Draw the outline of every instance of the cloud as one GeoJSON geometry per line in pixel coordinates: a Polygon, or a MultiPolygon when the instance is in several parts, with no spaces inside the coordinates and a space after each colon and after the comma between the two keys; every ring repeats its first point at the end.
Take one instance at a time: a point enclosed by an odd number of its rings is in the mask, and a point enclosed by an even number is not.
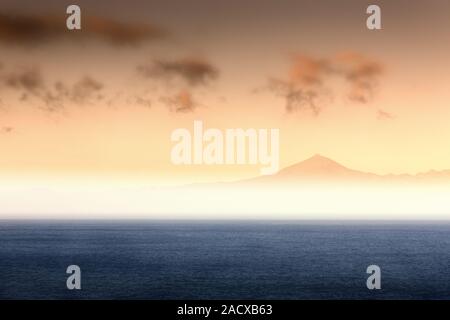
{"type": "Polygon", "coordinates": [[[289,71],[289,78],[291,82],[301,85],[308,86],[321,85],[323,75],[329,73],[330,69],[329,61],[322,59],[318,59],[304,55],[295,55],[293,59],[291,67],[289,71]]]}
{"type": "Polygon", "coordinates": [[[30,45],[38,45],[53,41],[59,41],[67,38],[71,40],[78,39],[101,39],[111,44],[119,46],[137,45],[147,41],[151,41],[167,37],[167,32],[161,28],[153,25],[124,22],[120,22],[115,20],[92,16],[82,16],[82,31],[69,31],[66,27],[66,16],[62,15],[16,15],[0,13],[0,42],[10,45],[12,44],[29,46],[30,45]]]}
{"type": "Polygon", "coordinates": [[[159,97],[159,101],[168,106],[171,111],[178,113],[194,112],[200,104],[194,97],[201,88],[205,88],[219,77],[219,72],[217,68],[205,59],[197,57],[197,58],[190,57],[176,60],[166,60],[156,59],[147,64],[141,65],[137,67],[138,73],[143,77],[155,80],[157,84],[164,84],[163,89],[164,93],[159,97]]]}
{"type": "Polygon", "coordinates": [[[201,58],[186,58],[178,60],[153,60],[151,64],[137,66],[138,72],[145,77],[170,80],[176,77],[182,79],[190,86],[196,86],[205,85],[218,77],[219,73],[217,68],[207,61],[201,58]]]}
{"type": "MultiPolygon", "coordinates": [[[[8,89],[17,94],[16,96],[8,96],[7,100],[13,99],[17,103],[22,103],[30,107],[36,108],[50,113],[63,111],[69,106],[80,106],[93,105],[98,102],[103,101],[102,105],[115,106],[133,105],[148,108],[152,107],[152,101],[147,97],[147,93],[140,93],[137,91],[131,91],[126,94],[123,101],[120,101],[121,92],[116,92],[106,91],[105,84],[101,81],[89,75],[86,75],[73,82],[45,78],[39,67],[9,67],[5,70],[0,70],[0,89],[8,89]]],[[[0,98],[0,111],[4,111],[8,109],[5,101],[0,98]]],[[[184,101],[184,106],[188,103],[184,101]]]]}
{"type": "Polygon", "coordinates": [[[352,52],[348,52],[337,55],[334,62],[335,73],[342,74],[350,85],[350,89],[347,97],[352,101],[362,103],[367,103],[373,96],[373,92],[378,83],[378,77],[383,73],[383,68],[379,62],[370,59],[360,54],[352,52]]]}
{"type": "Polygon", "coordinates": [[[14,128],[10,126],[4,126],[0,127],[0,134],[9,134],[13,132],[14,130],[14,128]]]}
{"type": "Polygon", "coordinates": [[[69,96],[71,100],[77,103],[83,103],[87,101],[92,97],[104,87],[104,85],[98,81],[88,76],[85,76],[74,84],[69,96]]]}
{"type": "Polygon", "coordinates": [[[316,58],[304,55],[294,55],[292,59],[287,75],[283,78],[270,78],[268,82],[268,90],[285,99],[285,110],[290,113],[298,110],[309,109],[315,116],[320,113],[323,102],[322,100],[327,97],[327,91],[324,85],[325,77],[331,73],[331,68],[329,60],[316,58]]]}
{"type": "Polygon", "coordinates": [[[101,82],[89,76],[85,76],[78,80],[71,86],[67,86],[64,82],[60,81],[55,82],[53,88],[47,89],[41,96],[46,105],[45,108],[48,111],[57,111],[63,109],[66,103],[69,102],[80,105],[85,105],[90,103],[94,100],[100,100],[104,97],[99,92],[105,87],[101,82]]]}
{"type": "Polygon", "coordinates": [[[183,90],[178,93],[172,96],[166,97],[161,97],[161,101],[169,107],[171,111],[178,113],[184,113],[193,112],[199,105],[194,99],[191,92],[183,90]]]}
{"type": "Polygon", "coordinates": [[[396,117],[392,114],[383,110],[379,109],[377,111],[377,119],[380,120],[391,120],[395,118],[396,117]]]}
{"type": "Polygon", "coordinates": [[[69,102],[81,105],[88,103],[94,99],[101,99],[100,92],[104,87],[102,83],[90,76],[86,76],[77,81],[71,86],[66,85],[63,81],[56,81],[53,86],[48,86],[41,71],[38,67],[24,67],[9,71],[0,72],[0,87],[4,87],[20,92],[19,101],[27,101],[32,97],[45,104],[39,108],[52,112],[60,110],[64,108],[65,103],[69,102]]]}
{"type": "MultiPolygon", "coordinates": [[[[34,66],[32,67],[25,67],[17,68],[12,71],[0,70],[0,88],[8,88],[20,92],[20,101],[27,101],[31,97],[36,97],[42,100],[43,97],[46,90],[46,88],[43,76],[39,68],[34,66]]],[[[3,107],[4,110],[7,107],[3,107]]]]}
{"type": "Polygon", "coordinates": [[[293,83],[289,81],[280,80],[280,79],[271,78],[268,85],[269,89],[278,95],[284,98],[286,102],[285,106],[285,110],[290,113],[297,110],[305,108],[309,108],[315,115],[318,115],[320,111],[318,100],[320,96],[317,88],[298,87],[293,83]]]}
{"type": "Polygon", "coordinates": [[[37,67],[28,67],[26,68],[22,68],[10,73],[2,74],[0,78],[4,85],[11,88],[18,89],[22,89],[28,92],[35,92],[40,89],[44,88],[44,83],[42,75],[40,71],[37,67]]]}
{"type": "Polygon", "coordinates": [[[308,109],[312,111],[314,115],[318,115],[322,109],[324,102],[332,96],[333,92],[329,83],[332,78],[343,78],[348,85],[346,96],[351,102],[360,103],[367,103],[372,99],[374,92],[383,69],[380,63],[357,53],[347,52],[335,56],[330,58],[318,58],[305,55],[297,55],[293,56],[287,75],[283,78],[269,78],[267,88],[272,92],[279,96],[283,97],[286,101],[285,108],[287,112],[292,112],[297,110],[308,109]]]}
{"type": "Polygon", "coordinates": [[[136,96],[135,99],[135,103],[138,105],[140,105],[147,108],[151,108],[152,104],[151,100],[147,98],[139,96],[136,96]]]}

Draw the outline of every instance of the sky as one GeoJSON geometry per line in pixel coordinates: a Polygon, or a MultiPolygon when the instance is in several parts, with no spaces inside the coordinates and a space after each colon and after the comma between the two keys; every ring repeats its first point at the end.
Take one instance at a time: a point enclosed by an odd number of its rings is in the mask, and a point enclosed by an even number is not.
{"type": "Polygon", "coordinates": [[[189,183],[239,180],[259,175],[259,166],[175,166],[170,162],[171,132],[178,128],[192,129],[194,120],[202,120],[206,128],[276,128],[280,130],[280,167],[286,167],[319,153],[353,169],[381,174],[416,173],[425,171],[450,169],[450,104],[450,3],[446,1],[269,1],[265,0],[231,1],[192,0],[188,1],[116,1],[75,1],[82,9],[82,30],[69,31],[65,27],[66,7],[74,1],[51,1],[2,0],[0,14],[0,176],[4,187],[14,184],[30,187],[45,181],[114,184],[179,185],[189,183]],[[382,30],[371,31],[366,28],[366,9],[369,4],[379,4],[382,14],[382,30]]]}

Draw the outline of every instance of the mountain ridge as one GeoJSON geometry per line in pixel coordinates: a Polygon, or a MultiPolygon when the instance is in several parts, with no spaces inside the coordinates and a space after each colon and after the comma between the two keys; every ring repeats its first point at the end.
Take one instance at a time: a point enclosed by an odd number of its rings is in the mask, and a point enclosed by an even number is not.
{"type": "Polygon", "coordinates": [[[236,182],[283,182],[326,181],[367,181],[371,182],[378,181],[399,181],[428,181],[432,180],[437,181],[442,180],[450,182],[450,170],[430,170],[426,172],[422,172],[415,174],[384,174],[384,175],[352,169],[347,167],[332,159],[320,154],[316,154],[304,160],[279,170],[276,174],[268,176],[261,176],[236,182]]]}

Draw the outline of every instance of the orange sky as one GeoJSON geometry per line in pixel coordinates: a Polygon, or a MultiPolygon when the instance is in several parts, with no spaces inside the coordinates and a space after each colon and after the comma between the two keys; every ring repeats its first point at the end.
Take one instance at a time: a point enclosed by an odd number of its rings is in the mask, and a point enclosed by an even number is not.
{"type": "MultiPolygon", "coordinates": [[[[88,17],[99,17],[121,22],[121,28],[111,27],[105,31],[84,28],[86,39],[75,39],[67,30],[58,35],[43,29],[44,37],[35,43],[15,29],[4,17],[0,18],[0,176],[9,179],[32,176],[63,179],[76,176],[101,177],[107,179],[138,179],[158,184],[239,179],[259,175],[259,166],[175,166],[170,163],[171,131],[180,127],[192,128],[193,120],[202,120],[207,127],[228,128],[280,128],[280,163],[282,168],[319,152],[353,169],[378,173],[413,173],[435,169],[450,169],[450,89],[450,5],[441,1],[378,1],[382,7],[383,31],[368,31],[365,27],[365,1],[344,1],[339,6],[333,1],[314,2],[306,1],[249,1],[244,7],[237,2],[194,1],[188,5],[180,1],[99,1],[93,2],[78,1],[88,17]],[[267,87],[270,79],[292,82],[301,87],[305,71],[304,64],[296,74],[300,56],[308,62],[323,60],[333,71],[312,71],[305,75],[318,77],[323,98],[319,103],[320,113],[316,116],[307,106],[288,112],[285,98],[267,87]],[[381,66],[369,79],[371,89],[364,102],[352,100],[350,96],[358,82],[348,80],[360,66],[370,62],[381,66]],[[141,42],[123,44],[115,40],[120,31],[132,37],[138,24],[145,24],[165,31],[161,38],[145,33],[141,42]],[[191,95],[188,112],[175,112],[181,103],[177,97],[183,90],[191,95]],[[186,61],[193,60],[212,68],[201,71],[185,71],[186,61]],[[350,66],[336,58],[343,53],[363,57],[350,66]],[[38,70],[38,84],[27,83],[31,70],[38,70]],[[149,75],[144,72],[155,65],[160,60],[160,73],[149,75]],[[66,92],[56,99],[56,83],[63,83],[66,92]],[[48,94],[55,98],[49,112],[48,94]],[[10,41],[11,32],[18,41],[10,41]]],[[[8,16],[14,13],[32,18],[57,14],[64,15],[65,7],[56,1],[30,2],[5,1],[2,12],[8,16]]]]}

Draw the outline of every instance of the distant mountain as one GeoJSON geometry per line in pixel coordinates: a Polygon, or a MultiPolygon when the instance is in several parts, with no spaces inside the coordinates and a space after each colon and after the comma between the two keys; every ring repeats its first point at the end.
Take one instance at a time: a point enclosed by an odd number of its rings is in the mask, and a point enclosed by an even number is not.
{"type": "Polygon", "coordinates": [[[373,178],[378,177],[377,175],[350,169],[329,158],[316,154],[310,158],[285,168],[279,171],[276,176],[279,178],[286,179],[303,177],[326,178],[349,178],[353,179],[368,178],[373,178]]]}
{"type": "Polygon", "coordinates": [[[405,174],[394,174],[382,175],[350,169],[329,158],[317,154],[305,160],[285,168],[273,175],[269,176],[262,176],[240,182],[245,183],[285,183],[320,182],[330,181],[333,182],[423,182],[446,182],[450,183],[450,170],[439,171],[433,170],[415,175],[405,174]]]}
{"type": "Polygon", "coordinates": [[[450,170],[444,170],[440,171],[434,170],[430,170],[430,171],[423,173],[418,173],[415,177],[419,178],[438,179],[450,179],[450,170]]]}

